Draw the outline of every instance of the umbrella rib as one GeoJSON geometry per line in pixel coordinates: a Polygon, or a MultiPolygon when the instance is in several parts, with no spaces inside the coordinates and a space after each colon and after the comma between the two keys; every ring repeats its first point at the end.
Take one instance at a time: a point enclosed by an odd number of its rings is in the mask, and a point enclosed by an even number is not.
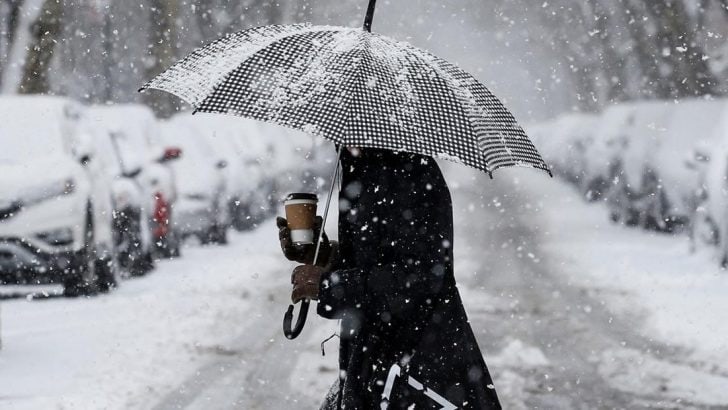
{"type": "MultiPolygon", "coordinates": [[[[366,50],[369,50],[369,44],[365,35],[363,40],[366,41],[359,53],[362,54],[360,59],[357,63],[350,82],[346,90],[345,99],[345,109],[344,124],[342,125],[344,137],[349,126],[349,122],[351,121],[351,101],[353,93],[353,89],[359,80],[362,78],[363,72],[362,66],[366,60],[366,50]]],[[[342,142],[344,139],[342,136],[342,142]]]]}

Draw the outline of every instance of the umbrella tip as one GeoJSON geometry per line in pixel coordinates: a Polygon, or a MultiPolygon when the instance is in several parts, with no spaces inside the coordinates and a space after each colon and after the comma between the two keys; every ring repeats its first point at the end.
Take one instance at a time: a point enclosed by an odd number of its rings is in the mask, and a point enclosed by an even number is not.
{"type": "Polygon", "coordinates": [[[494,179],[493,176],[493,175],[492,171],[488,171],[489,178],[492,180],[494,179]]]}
{"type": "Polygon", "coordinates": [[[138,90],[139,93],[141,93],[145,91],[146,89],[146,87],[142,86],[144,87],[140,87],[138,90]]]}
{"type": "Polygon", "coordinates": [[[363,27],[365,31],[370,32],[371,32],[371,28],[375,9],[376,1],[377,0],[370,0],[368,6],[363,27]]]}

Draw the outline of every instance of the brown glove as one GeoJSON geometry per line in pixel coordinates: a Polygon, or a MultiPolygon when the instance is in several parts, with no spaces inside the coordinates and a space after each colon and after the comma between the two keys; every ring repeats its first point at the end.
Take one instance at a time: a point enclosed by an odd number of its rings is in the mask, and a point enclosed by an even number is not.
{"type": "MultiPolygon", "coordinates": [[[[290,232],[285,218],[281,217],[277,217],[276,222],[279,232],[279,240],[282,251],[285,257],[289,260],[312,266],[316,248],[315,244],[303,245],[296,245],[291,241],[290,232]]],[[[332,252],[332,244],[328,239],[328,237],[324,231],[323,240],[320,245],[319,256],[317,262],[317,266],[327,266],[331,260],[332,252]]],[[[314,225],[314,238],[318,238],[323,221],[321,217],[317,215],[314,225]]]]}
{"type": "Polygon", "coordinates": [[[306,299],[313,300],[318,300],[319,287],[319,283],[321,279],[321,275],[324,273],[324,269],[318,266],[308,265],[300,265],[294,269],[291,278],[291,283],[293,284],[293,288],[291,297],[294,304],[306,299]]]}

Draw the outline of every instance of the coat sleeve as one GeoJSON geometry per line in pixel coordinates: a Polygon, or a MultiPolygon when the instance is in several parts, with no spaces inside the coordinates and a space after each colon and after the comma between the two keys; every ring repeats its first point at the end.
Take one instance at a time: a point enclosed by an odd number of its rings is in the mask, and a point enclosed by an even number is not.
{"type": "Polygon", "coordinates": [[[357,248],[357,260],[373,261],[364,267],[353,267],[337,266],[322,277],[319,295],[318,314],[326,318],[338,319],[348,314],[362,314],[371,319],[377,317],[386,322],[409,320],[434,303],[444,285],[446,274],[452,273],[452,237],[451,210],[424,207],[418,210],[405,209],[405,215],[393,215],[388,224],[381,226],[377,240],[357,248]]]}

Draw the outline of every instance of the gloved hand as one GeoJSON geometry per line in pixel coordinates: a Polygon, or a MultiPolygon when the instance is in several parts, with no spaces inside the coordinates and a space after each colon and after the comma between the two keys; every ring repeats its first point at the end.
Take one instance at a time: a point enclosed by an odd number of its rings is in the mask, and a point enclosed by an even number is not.
{"type": "MultiPolygon", "coordinates": [[[[290,231],[287,225],[287,220],[282,217],[277,217],[276,222],[279,232],[279,240],[282,251],[285,257],[289,260],[312,266],[316,248],[315,244],[301,245],[297,245],[292,242],[290,235],[290,231]]],[[[320,245],[319,256],[317,262],[317,266],[324,266],[328,265],[332,256],[332,251],[333,247],[324,231],[323,240],[320,245]]],[[[317,216],[314,223],[314,238],[317,239],[323,223],[323,219],[319,216],[317,216]]]]}
{"type": "Polygon", "coordinates": [[[291,297],[294,304],[305,299],[314,300],[318,300],[319,288],[319,283],[324,272],[324,268],[318,266],[308,265],[302,265],[294,268],[291,278],[293,288],[291,297]]]}

